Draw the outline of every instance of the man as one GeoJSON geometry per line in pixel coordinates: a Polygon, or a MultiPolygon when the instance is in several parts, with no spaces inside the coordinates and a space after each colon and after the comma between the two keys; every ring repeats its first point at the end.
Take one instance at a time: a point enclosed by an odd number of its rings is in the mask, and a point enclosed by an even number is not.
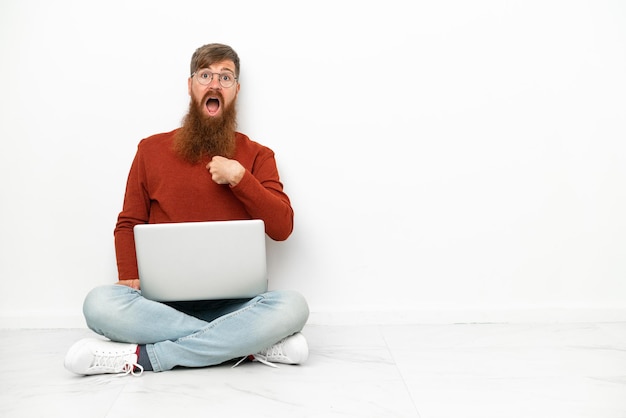
{"type": "Polygon", "coordinates": [[[300,332],[308,318],[308,306],[301,294],[291,291],[270,291],[248,300],[229,300],[162,303],[142,298],[134,244],[133,226],[145,223],[263,219],[268,237],[283,241],[291,234],[293,226],[293,209],[280,181],[273,152],[236,131],[236,101],[240,87],[239,81],[240,63],[237,53],[227,45],[209,44],[197,49],[192,57],[188,89],[191,100],[182,127],[171,132],[154,135],[141,141],[129,173],[123,208],[119,215],[114,234],[119,280],[115,285],[97,287],[88,294],[84,303],[84,313],[88,326],[97,333],[110,339],[84,339],[74,344],[65,357],[65,368],[78,374],[122,373],[141,374],[144,370],[163,371],[177,367],[203,367],[219,364],[238,357],[256,359],[262,362],[296,364],[305,361],[308,355],[307,342],[300,332]]]}

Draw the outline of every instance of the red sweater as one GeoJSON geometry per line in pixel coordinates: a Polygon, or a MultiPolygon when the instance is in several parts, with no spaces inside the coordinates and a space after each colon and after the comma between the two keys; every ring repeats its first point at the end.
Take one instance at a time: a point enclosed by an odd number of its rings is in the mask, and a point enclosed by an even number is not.
{"type": "Polygon", "coordinates": [[[152,223],[254,219],[263,219],[268,237],[277,240],[286,240],[293,230],[293,211],[288,197],[283,191],[272,150],[253,141],[241,133],[236,134],[237,147],[234,158],[247,170],[240,182],[234,187],[214,183],[206,167],[208,158],[196,164],[187,163],[173,151],[172,141],[175,131],[151,136],[141,141],[129,173],[123,207],[118,219],[114,233],[119,280],[138,279],[133,229],[136,224],[152,223]]]}

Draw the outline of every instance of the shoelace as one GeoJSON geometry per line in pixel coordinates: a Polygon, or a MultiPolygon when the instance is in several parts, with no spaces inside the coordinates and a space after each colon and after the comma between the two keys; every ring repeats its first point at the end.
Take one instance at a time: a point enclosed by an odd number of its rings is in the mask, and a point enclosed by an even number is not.
{"type": "Polygon", "coordinates": [[[272,363],[267,360],[267,357],[259,354],[255,354],[257,355],[250,355],[242,357],[236,364],[230,368],[234,368],[241,364],[244,360],[248,359],[251,361],[257,361],[268,366],[275,368],[280,368],[276,364],[272,363]]]}
{"type": "Polygon", "coordinates": [[[143,366],[140,365],[136,363],[127,362],[124,366],[124,371],[116,375],[117,376],[125,376],[129,374],[133,376],[141,376],[144,370],[143,366]],[[135,371],[135,369],[139,369],[139,372],[135,371]]]}
{"type": "Polygon", "coordinates": [[[284,340],[281,341],[258,354],[256,355],[263,357],[267,362],[267,358],[278,358],[285,357],[285,356],[283,352],[283,344],[284,340]]]}
{"type": "Polygon", "coordinates": [[[275,368],[280,368],[277,365],[269,361],[268,358],[285,357],[283,353],[283,344],[284,340],[282,340],[267,349],[256,354],[245,356],[238,361],[232,368],[235,368],[245,360],[248,359],[252,361],[257,361],[268,366],[275,368]]]}
{"type": "Polygon", "coordinates": [[[129,374],[140,377],[144,370],[142,366],[136,363],[131,362],[127,360],[126,355],[113,356],[109,354],[100,354],[95,357],[92,367],[107,368],[112,369],[116,371],[119,370],[117,374],[119,376],[125,376],[129,374]],[[140,370],[137,373],[135,370],[136,368],[140,370]]]}

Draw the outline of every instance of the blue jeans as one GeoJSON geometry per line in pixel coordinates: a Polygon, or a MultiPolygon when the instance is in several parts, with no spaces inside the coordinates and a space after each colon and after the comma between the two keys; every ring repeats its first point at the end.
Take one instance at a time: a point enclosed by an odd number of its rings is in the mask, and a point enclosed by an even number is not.
{"type": "Polygon", "coordinates": [[[93,331],[114,341],[141,344],[145,344],[149,359],[154,371],[166,371],[178,366],[191,367],[201,367],[219,364],[232,359],[256,353],[301,330],[308,319],[309,311],[306,301],[299,293],[291,291],[269,291],[251,299],[164,303],[152,301],[143,297],[140,291],[121,285],[108,285],[95,288],[86,297],[83,308],[87,324],[93,331]]]}

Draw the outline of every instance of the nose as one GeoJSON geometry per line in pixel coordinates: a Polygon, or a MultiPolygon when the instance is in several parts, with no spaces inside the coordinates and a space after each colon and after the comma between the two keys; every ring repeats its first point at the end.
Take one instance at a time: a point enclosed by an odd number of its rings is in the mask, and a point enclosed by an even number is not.
{"type": "Polygon", "coordinates": [[[219,80],[219,74],[212,74],[212,76],[211,80],[208,85],[209,88],[212,89],[220,89],[221,87],[219,80]]]}

